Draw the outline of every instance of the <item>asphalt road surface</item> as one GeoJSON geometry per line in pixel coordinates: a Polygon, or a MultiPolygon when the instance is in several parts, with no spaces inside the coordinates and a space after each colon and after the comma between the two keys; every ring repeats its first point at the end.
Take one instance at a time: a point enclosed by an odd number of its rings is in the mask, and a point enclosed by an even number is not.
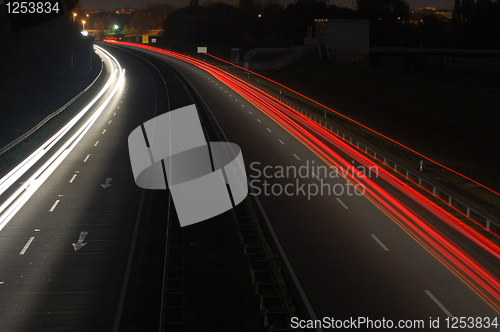
{"type": "MultiPolygon", "coordinates": [[[[154,82],[148,70],[133,57],[112,47],[106,47],[119,61],[126,70],[126,83],[83,139],[35,194],[0,233],[0,331],[111,331],[118,327],[126,288],[127,268],[141,205],[142,191],[134,183],[128,157],[127,136],[134,128],[155,116],[156,95],[154,82]],[[88,243],[76,252],[73,245],[79,243],[88,243]],[[103,189],[107,179],[111,186],[103,189]]],[[[310,305],[311,314],[320,319],[324,317],[347,318],[364,316],[370,319],[423,320],[428,331],[429,318],[441,318],[441,329],[447,316],[496,317],[496,313],[467,286],[406,233],[391,219],[362,195],[316,195],[309,198],[300,193],[292,195],[259,194],[259,198],[310,305]]],[[[250,103],[207,73],[193,66],[165,56],[157,55],[188,80],[210,108],[229,140],[241,146],[251,187],[263,189],[262,181],[281,185],[318,182],[317,177],[267,179],[262,173],[267,165],[273,174],[277,166],[298,168],[305,165],[325,165],[323,161],[289,133],[250,103]]],[[[498,277],[500,273],[497,261],[444,225],[443,230],[498,277]]],[[[323,178],[331,187],[337,183],[345,187],[345,179],[323,178]]],[[[427,219],[435,218],[415,207],[427,219]]]]}
{"type": "MultiPolygon", "coordinates": [[[[264,193],[263,180],[284,185],[296,182],[296,177],[278,179],[273,176],[267,180],[263,173],[264,167],[269,166],[268,173],[274,173],[278,166],[298,168],[305,165],[326,165],[323,161],[280,126],[239,95],[209,74],[194,66],[170,57],[156,54],[189,81],[211,110],[224,131],[229,141],[238,144],[242,149],[250,183],[255,189],[260,188],[259,198],[310,304],[315,316],[320,319],[324,317],[346,318],[363,316],[372,319],[414,320],[419,319],[425,320],[427,330],[429,318],[440,318],[443,329],[445,317],[499,317],[497,313],[451,271],[432,256],[429,252],[416,242],[391,219],[364,196],[348,195],[346,190],[343,195],[316,195],[309,198],[301,193],[275,195],[268,190],[269,196],[264,193]]],[[[498,260],[491,256],[410,200],[399,195],[404,202],[435,225],[499,278],[500,270],[498,260]]],[[[345,179],[323,178],[324,183],[345,185],[345,179]]],[[[315,176],[299,179],[301,183],[319,182],[315,176]]]]}
{"type": "MultiPolygon", "coordinates": [[[[141,206],[142,190],[135,185],[128,155],[127,137],[133,129],[155,115],[156,99],[155,83],[149,71],[134,58],[124,54],[116,54],[117,58],[126,71],[126,81],[91,128],[62,163],[0,233],[0,331],[111,331],[117,328],[122,311],[125,292],[124,284],[131,246],[141,206]],[[78,246],[79,241],[87,244],[76,252],[73,243],[78,246]],[[107,178],[110,186],[105,188],[107,178]]],[[[102,99],[94,107],[102,104],[102,99]]]]}

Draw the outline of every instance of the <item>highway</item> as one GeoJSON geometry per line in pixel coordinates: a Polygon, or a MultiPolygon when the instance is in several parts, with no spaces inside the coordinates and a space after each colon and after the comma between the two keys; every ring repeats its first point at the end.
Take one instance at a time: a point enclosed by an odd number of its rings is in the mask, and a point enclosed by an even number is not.
{"type": "MultiPolygon", "coordinates": [[[[31,197],[9,221],[4,218],[0,235],[0,331],[117,331],[123,313],[131,258],[131,249],[137,229],[141,207],[142,190],[134,184],[128,155],[127,136],[134,128],[156,114],[156,92],[154,80],[146,68],[129,56],[118,55],[118,62],[127,70],[125,77],[120,79],[120,68],[102,52],[108,78],[115,74],[110,87],[83,118],[89,120],[94,112],[102,112],[79,138],[79,142],[69,139],[70,145],[62,145],[75,132],[76,128],[64,135],[59,143],[46,151],[49,156],[62,146],[65,157],[52,160],[54,171],[51,175],[40,174],[37,181],[26,180],[27,174],[14,181],[13,189],[7,190],[2,197],[25,185],[22,192],[33,193],[31,197]],[[42,177],[48,177],[40,187],[42,177]]],[[[35,163],[35,168],[46,162],[46,156],[35,163]]],[[[81,120],[76,127],[83,125],[81,120]]]]}
{"type": "Polygon", "coordinates": [[[449,238],[489,271],[494,295],[486,301],[479,297],[475,282],[446,262],[447,258],[426,247],[423,241],[395,220],[389,212],[376,206],[364,196],[348,194],[344,178],[308,176],[298,179],[306,185],[323,181],[333,188],[337,184],[346,190],[343,195],[314,195],[308,199],[307,195],[296,191],[299,185],[294,186],[291,194],[265,194],[263,184],[265,180],[282,188],[295,183],[298,176],[265,178],[264,167],[272,174],[280,167],[299,168],[306,165],[325,165],[325,158],[318,152],[314,153],[297,139],[299,134],[273,120],[241,95],[207,72],[189,63],[160,54],[155,55],[180,73],[194,88],[211,110],[229,140],[242,148],[249,181],[255,180],[254,189],[261,188],[259,198],[298,279],[310,306],[310,314],[318,318],[331,317],[345,318],[363,316],[375,319],[413,320],[452,316],[465,317],[497,317],[499,305],[498,297],[498,277],[500,273],[498,258],[484,250],[428,211],[385,183],[382,188],[395,195],[410,208],[408,213],[417,215],[438,229],[445,237],[449,238]]]}
{"type": "MultiPolygon", "coordinates": [[[[429,318],[440,319],[442,331],[445,317],[498,317],[499,299],[477,296],[485,288],[467,274],[463,275],[446,261],[449,256],[437,254],[427,247],[423,236],[416,236],[388,210],[374,204],[373,196],[359,195],[343,178],[322,174],[318,166],[330,166],[324,154],[333,149],[351,164],[349,153],[337,148],[313,128],[306,128],[304,133],[296,131],[261,110],[256,102],[229,87],[222,81],[196,66],[165,55],[144,51],[161,59],[185,78],[213,113],[228,139],[241,147],[250,184],[254,191],[262,190],[258,197],[302,290],[307,316],[320,319],[324,317],[404,320],[409,324],[418,320],[423,320],[428,331],[429,318]],[[343,194],[308,195],[298,188],[327,183],[329,188],[342,188],[343,194]],[[309,171],[307,176],[276,175],[282,167],[297,170],[306,166],[309,171]],[[313,139],[324,151],[314,150],[308,142],[313,139]],[[276,188],[288,188],[289,192],[273,193],[272,185],[276,188]],[[266,195],[264,181],[269,184],[266,195]]],[[[127,285],[143,191],[135,185],[128,157],[127,136],[135,128],[156,115],[156,88],[150,72],[134,57],[112,46],[102,46],[125,68],[125,77],[110,100],[88,131],[13,217],[1,225],[0,238],[0,331],[118,331],[127,299],[127,285]]],[[[394,189],[382,178],[372,184],[366,183],[370,189],[379,185],[400,199],[414,213],[431,223],[484,267],[493,277],[492,286],[500,276],[499,260],[441,221],[434,215],[394,189]]],[[[24,185],[25,178],[21,177],[5,195],[24,185]]],[[[94,105],[96,110],[111,94],[107,93],[94,105]]],[[[110,71],[118,65],[109,60],[110,71]]]]}

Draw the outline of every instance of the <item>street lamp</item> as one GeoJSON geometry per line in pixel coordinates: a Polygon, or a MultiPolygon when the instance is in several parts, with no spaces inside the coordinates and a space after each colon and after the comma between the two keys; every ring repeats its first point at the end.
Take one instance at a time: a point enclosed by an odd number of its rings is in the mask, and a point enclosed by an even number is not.
{"type": "Polygon", "coordinates": [[[74,23],[76,20],[77,13],[75,12],[73,12],[73,17],[74,23]]]}
{"type": "Polygon", "coordinates": [[[82,30],[85,30],[85,25],[86,21],[84,20],[80,21],[82,22],[82,30]]]}

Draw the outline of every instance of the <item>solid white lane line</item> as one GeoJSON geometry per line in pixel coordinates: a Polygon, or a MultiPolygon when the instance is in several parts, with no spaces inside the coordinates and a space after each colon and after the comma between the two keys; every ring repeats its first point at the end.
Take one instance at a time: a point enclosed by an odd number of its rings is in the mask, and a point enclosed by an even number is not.
{"type": "Polygon", "coordinates": [[[103,135],[106,131],[106,130],[105,128],[102,133],[103,135]]]}
{"type": "Polygon", "coordinates": [[[341,198],[336,197],[338,198],[336,198],[339,203],[346,209],[348,209],[348,207],[339,199],[341,198]]]}
{"type": "Polygon", "coordinates": [[[385,251],[389,251],[389,250],[377,237],[373,234],[370,235],[374,238],[374,239],[385,251]]]}
{"type": "Polygon", "coordinates": [[[429,290],[425,290],[425,293],[435,302],[448,317],[453,317],[453,316],[444,306],[429,290]]]}
{"type": "Polygon", "coordinates": [[[300,159],[296,154],[293,154],[299,161],[300,159]]]}
{"type": "Polygon", "coordinates": [[[272,131],[268,128],[266,129],[270,132],[272,131]]]}
{"type": "Polygon", "coordinates": [[[97,146],[99,142],[99,140],[95,142],[97,143],[94,144],[94,146],[97,146]]]}
{"type": "Polygon", "coordinates": [[[20,255],[24,255],[27,250],[35,238],[36,237],[31,237],[25,245],[19,254],[20,255]]]}
{"type": "Polygon", "coordinates": [[[84,163],[87,162],[87,161],[91,155],[92,154],[87,154],[86,158],[83,160],[84,163]]]}
{"type": "Polygon", "coordinates": [[[56,200],[52,206],[49,211],[50,212],[54,211],[54,210],[58,204],[59,204],[60,200],[56,200]]]}
{"type": "Polygon", "coordinates": [[[280,143],[284,145],[284,142],[283,141],[279,139],[280,143]]]}
{"type": "Polygon", "coordinates": [[[257,121],[261,122],[260,118],[259,120],[258,118],[257,121]]]}
{"type": "Polygon", "coordinates": [[[74,174],[70,180],[69,183],[72,183],[76,177],[77,175],[78,174],[74,174]]]}

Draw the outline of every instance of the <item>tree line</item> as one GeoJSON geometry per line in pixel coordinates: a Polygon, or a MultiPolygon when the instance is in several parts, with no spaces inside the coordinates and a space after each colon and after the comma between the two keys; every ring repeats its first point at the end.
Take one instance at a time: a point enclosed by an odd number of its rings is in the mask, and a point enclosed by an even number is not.
{"type": "MultiPolygon", "coordinates": [[[[99,68],[95,65],[93,73],[87,72],[90,40],[81,34],[81,24],[73,19],[70,12],[49,22],[18,32],[13,32],[6,15],[0,15],[0,147],[18,136],[66,102],[90,83],[99,68]]],[[[0,12],[4,8],[0,4],[0,12]]]]}
{"type": "Polygon", "coordinates": [[[500,2],[489,0],[455,0],[453,20],[454,36],[454,45],[458,48],[498,49],[500,49],[500,2]]]}
{"type": "Polygon", "coordinates": [[[314,19],[370,19],[370,46],[374,47],[475,48],[498,49],[500,41],[498,37],[500,30],[500,2],[491,0],[455,0],[452,22],[445,21],[434,15],[427,15],[418,21],[412,20],[410,7],[405,0],[357,0],[357,10],[328,4],[324,1],[316,0],[298,0],[284,7],[275,1],[261,2],[254,0],[241,0],[234,6],[221,2],[208,1],[200,5],[197,0],[191,0],[189,6],[172,10],[162,24],[165,36],[175,43],[187,42],[228,46],[251,47],[284,47],[301,44],[306,36],[308,27],[314,24],[314,19]]]}

